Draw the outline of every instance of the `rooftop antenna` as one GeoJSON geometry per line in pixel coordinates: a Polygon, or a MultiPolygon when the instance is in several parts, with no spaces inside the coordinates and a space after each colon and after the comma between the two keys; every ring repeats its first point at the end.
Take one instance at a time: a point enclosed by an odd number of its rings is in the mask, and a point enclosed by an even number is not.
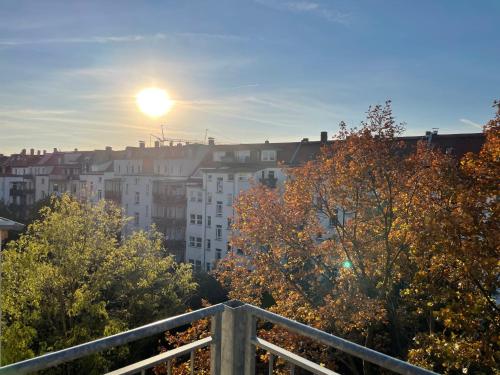
{"type": "Polygon", "coordinates": [[[150,134],[150,137],[152,137],[159,141],[162,146],[166,144],[172,143],[177,144],[179,143],[184,144],[199,143],[203,143],[199,140],[191,139],[185,139],[175,138],[165,137],[164,125],[161,125],[161,136],[156,135],[154,134],[150,134]]]}
{"type": "Polygon", "coordinates": [[[208,128],[207,129],[206,127],[205,132],[204,144],[208,143],[207,142],[208,128]]]}

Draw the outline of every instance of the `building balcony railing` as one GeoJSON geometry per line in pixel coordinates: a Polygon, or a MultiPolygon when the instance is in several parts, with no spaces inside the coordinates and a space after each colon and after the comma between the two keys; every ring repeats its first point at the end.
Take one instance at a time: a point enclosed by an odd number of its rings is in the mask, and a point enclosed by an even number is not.
{"type": "Polygon", "coordinates": [[[122,196],[121,192],[104,190],[106,191],[104,193],[104,198],[107,200],[112,201],[118,204],[119,205],[121,205],[122,200],[122,196]]]}
{"type": "Polygon", "coordinates": [[[311,327],[251,305],[235,301],[230,301],[225,303],[219,304],[162,320],[118,334],[6,366],[0,368],[0,374],[23,374],[46,369],[81,358],[88,355],[122,345],[206,318],[211,318],[211,332],[210,336],[162,353],[108,373],[108,375],[118,375],[138,373],[145,374],[146,370],[162,364],[166,364],[168,373],[172,373],[171,368],[173,358],[189,354],[191,374],[194,374],[194,362],[196,349],[210,347],[210,375],[254,375],[256,370],[256,348],[262,349],[270,353],[269,374],[273,373],[274,359],[278,357],[289,363],[291,373],[295,373],[295,368],[302,368],[314,374],[331,375],[339,375],[333,371],[258,337],[256,326],[257,319],[281,326],[292,332],[302,335],[332,348],[400,374],[430,375],[435,373],[311,327]]]}
{"type": "Polygon", "coordinates": [[[277,184],[277,178],[273,177],[269,177],[267,178],[260,178],[259,181],[264,185],[270,188],[275,188],[277,184]]]}
{"type": "Polygon", "coordinates": [[[185,227],[186,225],[186,218],[172,218],[160,216],[153,216],[152,219],[155,224],[160,227],[185,227]]]}
{"type": "Polygon", "coordinates": [[[10,196],[14,197],[18,196],[22,196],[30,194],[34,194],[34,189],[32,188],[11,188],[9,191],[10,196]]]}
{"type": "Polygon", "coordinates": [[[153,203],[159,204],[174,205],[185,205],[187,202],[187,198],[185,195],[173,194],[167,194],[163,193],[153,192],[153,203]]]}

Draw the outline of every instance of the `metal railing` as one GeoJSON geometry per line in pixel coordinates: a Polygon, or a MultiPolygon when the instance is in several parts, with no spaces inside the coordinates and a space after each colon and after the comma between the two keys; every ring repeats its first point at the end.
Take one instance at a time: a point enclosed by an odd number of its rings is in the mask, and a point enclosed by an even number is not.
{"type": "Polygon", "coordinates": [[[144,374],[146,370],[161,364],[167,364],[167,374],[171,374],[172,359],[190,353],[190,373],[195,374],[194,362],[196,349],[210,347],[210,375],[254,375],[256,363],[256,348],[269,352],[269,375],[273,372],[275,359],[279,357],[289,364],[290,373],[294,374],[296,366],[315,374],[332,375],[337,373],[265,340],[257,336],[256,323],[258,319],[281,326],[292,332],[296,333],[363,360],[400,374],[430,375],[435,373],[319,330],[251,305],[236,301],[230,301],[225,303],[219,304],[159,321],[111,336],[6,366],[0,368],[0,374],[23,374],[53,367],[98,352],[122,345],[206,318],[211,317],[211,336],[201,339],[113,371],[106,375],[118,375],[139,373],[144,374]]]}

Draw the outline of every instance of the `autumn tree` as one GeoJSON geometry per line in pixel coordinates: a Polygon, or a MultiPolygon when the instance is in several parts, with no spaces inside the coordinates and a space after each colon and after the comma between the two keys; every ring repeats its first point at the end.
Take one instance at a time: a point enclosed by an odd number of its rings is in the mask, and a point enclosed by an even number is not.
{"type": "Polygon", "coordinates": [[[440,173],[434,173],[431,187],[422,196],[415,209],[426,212],[425,217],[412,223],[414,241],[411,252],[416,271],[410,286],[403,293],[415,308],[415,320],[425,317],[425,329],[418,333],[409,357],[412,362],[446,373],[470,373],[479,374],[500,373],[500,309],[494,297],[500,289],[499,183],[500,179],[500,104],[496,103],[498,115],[485,126],[486,142],[479,155],[467,154],[455,168],[440,169],[440,173]]]}
{"type": "MultiPolygon", "coordinates": [[[[234,246],[243,250],[245,257],[231,256],[220,265],[219,278],[229,288],[231,297],[259,305],[267,298],[272,300],[272,311],[338,335],[371,348],[406,359],[408,351],[412,347],[411,359],[430,368],[434,363],[422,359],[418,347],[425,347],[422,332],[427,332],[428,317],[416,313],[415,301],[409,292],[430,265],[422,260],[434,251],[436,244],[428,235],[446,239],[450,233],[456,233],[453,220],[447,225],[433,225],[428,219],[441,220],[434,213],[444,209],[445,199],[438,199],[431,208],[429,201],[439,196],[441,189],[453,192],[455,182],[470,170],[478,170],[474,163],[483,163],[469,155],[459,172],[454,158],[428,147],[427,142],[413,143],[402,141],[403,125],[395,123],[390,104],[370,108],[360,127],[350,129],[343,123],[334,143],[324,147],[318,158],[301,167],[288,170],[289,179],[281,191],[256,186],[241,195],[236,206],[234,246]],[[422,227],[418,223],[430,223],[422,227]]],[[[484,302],[479,305],[495,310],[487,296],[491,295],[497,275],[492,270],[495,242],[482,237],[481,231],[471,230],[468,234],[470,241],[461,253],[461,264],[469,257],[476,257],[482,268],[478,268],[475,261],[469,265],[475,276],[469,278],[484,302]],[[491,241],[487,248],[482,247],[482,241],[491,241]]],[[[311,343],[275,330],[263,333],[298,353],[304,353],[332,367],[356,373],[370,373],[376,369],[333,351],[312,350],[311,343]]],[[[479,182],[481,177],[471,175],[469,180],[478,179],[478,183],[474,185],[484,204],[476,207],[473,201],[466,203],[475,207],[469,219],[459,216],[465,206],[456,209],[457,220],[480,220],[496,201],[490,188],[479,182]]],[[[428,307],[430,287],[420,285],[423,294],[417,298],[428,307]]],[[[498,165],[490,165],[490,181],[497,177],[498,165]]],[[[456,270],[457,281],[462,271],[458,263],[447,265],[456,270]]],[[[441,253],[440,264],[446,265],[446,253],[441,253]]],[[[445,291],[443,304],[452,303],[445,291]]],[[[446,289],[450,287],[445,283],[432,285],[446,289]]],[[[490,227],[498,221],[491,215],[490,227]]],[[[449,252],[454,247],[451,243],[446,245],[449,252]]]]}
{"type": "MultiPolygon", "coordinates": [[[[2,363],[6,364],[75,345],[112,334],[185,311],[184,304],[196,286],[192,279],[190,266],[177,264],[162,246],[161,234],[153,230],[149,232],[139,231],[120,241],[119,235],[125,223],[120,210],[102,202],[94,206],[83,204],[65,195],[58,199],[54,199],[51,205],[42,209],[40,219],[35,221],[18,240],[10,242],[3,253],[2,286],[2,363]]],[[[75,373],[100,373],[121,363],[124,358],[130,359],[146,350],[153,354],[157,346],[150,342],[146,348],[139,343],[130,352],[127,346],[108,353],[94,355],[66,366],[65,371],[75,373]]]]}

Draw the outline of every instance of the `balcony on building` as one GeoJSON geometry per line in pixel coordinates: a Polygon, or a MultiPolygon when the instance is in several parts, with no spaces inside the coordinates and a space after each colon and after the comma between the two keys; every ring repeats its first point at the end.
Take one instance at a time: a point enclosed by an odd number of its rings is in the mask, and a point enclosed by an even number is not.
{"type": "Polygon", "coordinates": [[[259,179],[260,183],[267,187],[272,189],[276,188],[278,179],[274,177],[267,177],[265,178],[261,178],[259,179]]]}
{"type": "Polygon", "coordinates": [[[184,186],[179,184],[174,184],[170,182],[164,181],[153,181],[153,203],[156,204],[168,206],[177,205],[186,205],[187,201],[186,192],[184,186]]]}
{"type": "Polygon", "coordinates": [[[122,180],[119,178],[114,178],[112,179],[108,179],[104,181],[104,198],[107,200],[114,202],[118,205],[121,205],[122,201],[122,180]]]}

